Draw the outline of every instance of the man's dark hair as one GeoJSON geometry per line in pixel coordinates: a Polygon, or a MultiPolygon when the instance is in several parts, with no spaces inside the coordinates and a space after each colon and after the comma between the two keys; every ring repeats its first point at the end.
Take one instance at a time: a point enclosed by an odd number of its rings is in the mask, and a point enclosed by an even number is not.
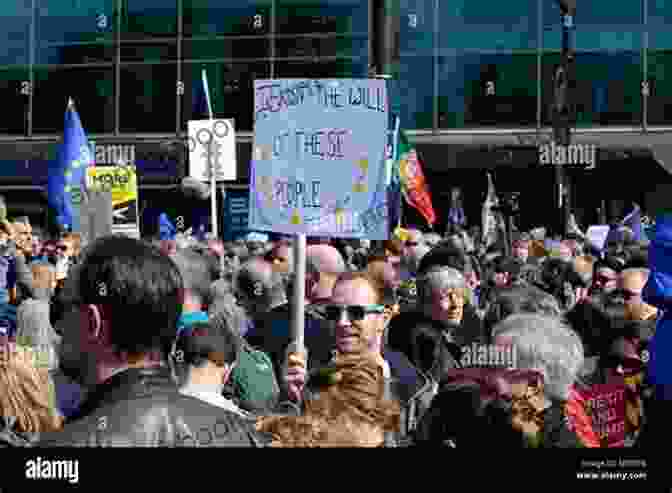
{"type": "Polygon", "coordinates": [[[204,306],[209,306],[211,302],[211,289],[212,277],[211,266],[204,255],[188,248],[176,252],[172,257],[181,274],[185,291],[191,291],[200,298],[204,306]]]}
{"type": "Polygon", "coordinates": [[[20,216],[15,218],[13,221],[15,223],[21,223],[26,225],[30,225],[30,221],[29,217],[24,215],[25,216],[20,216]]]}
{"type": "Polygon", "coordinates": [[[243,346],[242,338],[227,315],[223,313],[214,314],[207,322],[199,322],[190,326],[190,330],[182,332],[175,344],[175,351],[182,351],[185,365],[196,367],[203,367],[209,361],[218,365],[232,365],[237,362],[243,346]]]}
{"type": "Polygon", "coordinates": [[[177,266],[157,248],[135,239],[119,235],[101,237],[92,243],[86,250],[81,263],[76,270],[75,281],[77,301],[83,304],[98,304],[110,324],[110,340],[116,351],[140,354],[158,349],[167,350],[174,339],[178,320],[182,314],[183,292],[183,281],[177,266]]]}

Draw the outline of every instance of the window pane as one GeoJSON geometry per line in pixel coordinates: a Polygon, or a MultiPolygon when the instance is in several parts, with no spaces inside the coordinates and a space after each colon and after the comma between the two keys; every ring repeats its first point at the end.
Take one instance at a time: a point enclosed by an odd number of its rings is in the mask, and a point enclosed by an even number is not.
{"type": "Polygon", "coordinates": [[[132,65],[122,66],[120,76],[120,132],[175,132],[177,77],[177,63],[164,63],[162,64],[132,65]]]}
{"type": "Polygon", "coordinates": [[[169,37],[173,38],[177,36],[177,4],[176,0],[121,0],[121,39],[143,39],[161,37],[169,37]]]}
{"type": "Polygon", "coordinates": [[[277,0],[277,33],[282,34],[330,33],[357,33],[366,34],[368,30],[368,0],[277,0]]]}
{"type": "Polygon", "coordinates": [[[672,92],[671,87],[672,75],[665,72],[668,65],[672,71],[672,33],[669,27],[672,23],[672,3],[659,0],[643,0],[648,2],[647,22],[649,34],[648,71],[650,86],[650,95],[648,99],[648,111],[647,120],[650,125],[669,125],[672,120],[672,92]]]}
{"type": "Polygon", "coordinates": [[[226,58],[227,59],[247,59],[270,58],[270,40],[262,36],[232,40],[230,39],[208,39],[204,40],[186,39],[183,42],[183,50],[182,55],[185,60],[209,60],[226,58]]]}
{"type": "Polygon", "coordinates": [[[433,81],[434,65],[432,56],[410,56],[402,59],[399,69],[399,80],[393,80],[388,84],[390,105],[392,112],[399,115],[402,127],[406,129],[431,129],[433,125],[433,81]]]}
{"type": "Polygon", "coordinates": [[[649,48],[656,50],[667,50],[672,49],[672,32],[670,32],[669,26],[672,25],[672,3],[661,0],[642,0],[647,2],[647,23],[649,35],[649,48]]]}
{"type": "Polygon", "coordinates": [[[0,118],[0,134],[26,134],[26,117],[28,106],[28,96],[22,93],[22,89],[26,89],[25,83],[29,80],[28,67],[16,67],[0,71],[0,97],[3,102],[2,109],[2,118],[0,118]]]}
{"type": "Polygon", "coordinates": [[[329,36],[316,38],[306,37],[297,38],[293,37],[290,39],[284,38],[278,39],[276,43],[276,56],[280,58],[305,57],[312,57],[316,58],[329,57],[367,57],[368,53],[367,41],[366,37],[353,37],[329,36]]]}
{"type": "Polygon", "coordinates": [[[163,41],[148,43],[141,43],[125,41],[121,45],[121,58],[122,62],[133,62],[138,61],[153,62],[177,61],[177,41],[168,42],[163,41]]]}
{"type": "Polygon", "coordinates": [[[404,57],[417,55],[432,56],[434,45],[434,40],[433,21],[435,17],[433,8],[434,0],[400,0],[400,31],[399,40],[400,54],[403,61],[404,57]]]}
{"type": "Polygon", "coordinates": [[[192,37],[207,37],[219,35],[255,35],[268,34],[270,30],[270,13],[272,0],[239,0],[226,2],[218,0],[183,0],[183,30],[184,36],[192,37]]]}
{"type": "Polygon", "coordinates": [[[306,61],[277,61],[275,69],[275,78],[309,78],[313,79],[326,78],[357,78],[366,77],[367,68],[364,60],[355,59],[351,60],[338,60],[330,61],[326,60],[306,61]]]}
{"type": "Polygon", "coordinates": [[[35,80],[33,110],[33,128],[35,133],[63,133],[64,115],[68,99],[72,97],[75,103],[84,128],[87,133],[105,133],[112,132],[114,128],[114,73],[112,67],[106,68],[41,68],[35,70],[35,80]]]}
{"type": "Polygon", "coordinates": [[[672,50],[650,50],[648,57],[648,69],[649,87],[650,95],[648,99],[647,122],[652,125],[669,125],[672,121],[672,50]]]}
{"type": "Polygon", "coordinates": [[[70,64],[112,62],[114,58],[113,38],[114,22],[114,8],[115,0],[91,0],[72,2],[54,2],[50,0],[37,0],[36,21],[36,35],[37,49],[36,60],[38,64],[70,64]]]}
{"type": "MultiPolygon", "coordinates": [[[[576,87],[572,96],[576,105],[576,127],[616,125],[641,125],[642,108],[640,87],[642,74],[641,52],[616,52],[578,52],[575,59],[576,69],[576,87]]],[[[560,54],[544,54],[542,70],[542,120],[545,125],[550,125],[552,120],[551,107],[553,98],[552,85],[554,71],[560,61],[560,54]]]]}
{"type": "Polygon", "coordinates": [[[483,127],[527,127],[536,125],[537,103],[537,67],[536,56],[538,41],[538,0],[517,0],[509,3],[496,0],[477,2],[461,1],[440,4],[438,13],[440,22],[439,43],[439,127],[444,128],[483,127]]]}
{"type": "MultiPolygon", "coordinates": [[[[615,2],[611,0],[592,0],[588,2],[582,2],[578,5],[575,23],[575,46],[577,51],[592,50],[632,51],[641,49],[643,28],[641,0],[626,0],[615,2]]],[[[562,41],[561,11],[556,2],[543,2],[543,25],[544,31],[543,44],[544,50],[553,49],[560,50],[562,41]]]]}
{"type": "Polygon", "coordinates": [[[537,59],[535,54],[482,54],[457,51],[453,56],[441,56],[439,67],[439,127],[446,128],[479,127],[483,126],[518,127],[536,126],[537,110],[537,59]]]}
{"type": "Polygon", "coordinates": [[[186,130],[188,120],[208,118],[202,113],[200,93],[201,89],[202,71],[205,67],[207,75],[214,116],[222,118],[234,118],[236,131],[251,131],[253,127],[253,79],[266,79],[270,77],[270,64],[266,62],[252,62],[250,63],[184,63],[183,68],[185,91],[182,100],[182,129],[186,130]]]}
{"type": "Polygon", "coordinates": [[[533,50],[537,49],[538,29],[538,0],[515,0],[508,2],[497,0],[474,1],[470,0],[457,0],[449,2],[441,2],[439,8],[439,45],[441,49],[485,50],[490,51],[533,50]]]}
{"type": "Polygon", "coordinates": [[[29,42],[31,15],[31,4],[29,0],[15,0],[0,3],[0,47],[0,65],[21,65],[29,63],[29,42]]]}

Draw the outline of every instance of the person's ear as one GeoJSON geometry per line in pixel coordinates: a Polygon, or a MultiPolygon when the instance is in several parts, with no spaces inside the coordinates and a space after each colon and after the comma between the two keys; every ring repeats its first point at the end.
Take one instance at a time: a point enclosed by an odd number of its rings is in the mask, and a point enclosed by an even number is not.
{"type": "Polygon", "coordinates": [[[87,339],[92,342],[99,343],[103,341],[106,336],[105,323],[105,318],[104,313],[100,306],[93,304],[87,304],[83,305],[84,309],[82,315],[84,319],[82,321],[86,330],[87,339]]]}

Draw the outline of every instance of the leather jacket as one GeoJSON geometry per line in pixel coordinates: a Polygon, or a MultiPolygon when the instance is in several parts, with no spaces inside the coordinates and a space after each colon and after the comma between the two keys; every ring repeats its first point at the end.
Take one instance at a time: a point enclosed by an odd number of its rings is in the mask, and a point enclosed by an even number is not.
{"type": "Polygon", "coordinates": [[[34,446],[39,439],[39,434],[35,433],[26,433],[20,432],[15,430],[16,418],[12,417],[4,417],[0,416],[0,448],[5,448],[28,447],[34,446]]]}
{"type": "Polygon", "coordinates": [[[38,446],[43,447],[135,447],[191,447],[214,446],[261,447],[269,443],[269,437],[256,431],[254,423],[226,410],[213,406],[193,397],[180,394],[168,367],[130,369],[119,373],[92,389],[79,411],[60,432],[44,434],[38,446]]]}

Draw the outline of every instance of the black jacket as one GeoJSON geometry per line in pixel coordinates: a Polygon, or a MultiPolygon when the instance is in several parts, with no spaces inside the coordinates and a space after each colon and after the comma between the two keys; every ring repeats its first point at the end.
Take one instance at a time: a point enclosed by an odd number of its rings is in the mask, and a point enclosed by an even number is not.
{"type": "Polygon", "coordinates": [[[391,350],[402,352],[417,369],[433,378],[436,382],[440,381],[447,370],[461,367],[461,347],[476,343],[485,343],[485,335],[482,322],[476,313],[474,308],[469,305],[465,305],[463,319],[460,325],[451,329],[417,311],[402,313],[392,319],[389,327],[388,344],[391,350]]]}
{"type": "Polygon", "coordinates": [[[0,415],[0,448],[29,447],[34,446],[39,439],[39,434],[31,433],[24,433],[16,431],[15,426],[15,418],[1,417],[0,415]]]}
{"type": "Polygon", "coordinates": [[[92,390],[76,416],[59,432],[44,434],[38,446],[55,447],[89,446],[94,447],[173,447],[218,446],[259,447],[268,443],[268,437],[256,431],[253,423],[230,412],[210,405],[198,399],[180,394],[168,368],[129,369],[112,377],[92,390]]]}

